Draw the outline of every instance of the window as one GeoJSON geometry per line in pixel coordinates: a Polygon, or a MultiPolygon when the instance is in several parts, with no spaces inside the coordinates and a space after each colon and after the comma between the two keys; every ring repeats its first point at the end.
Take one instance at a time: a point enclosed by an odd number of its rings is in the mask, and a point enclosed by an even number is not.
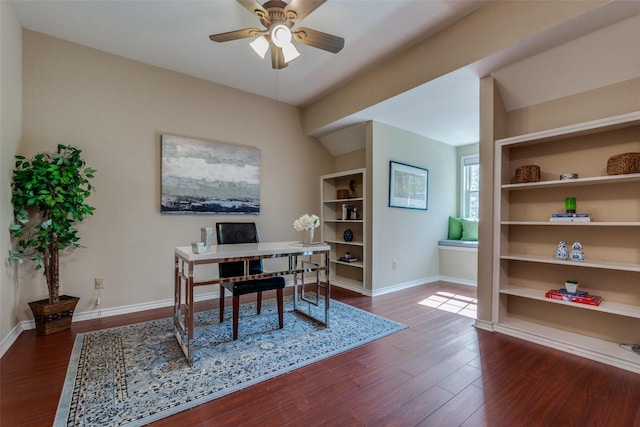
{"type": "Polygon", "coordinates": [[[473,155],[471,156],[465,156],[461,157],[461,180],[462,184],[461,189],[461,217],[468,218],[478,219],[479,215],[479,192],[480,188],[479,181],[480,177],[479,170],[479,155],[473,155]]]}

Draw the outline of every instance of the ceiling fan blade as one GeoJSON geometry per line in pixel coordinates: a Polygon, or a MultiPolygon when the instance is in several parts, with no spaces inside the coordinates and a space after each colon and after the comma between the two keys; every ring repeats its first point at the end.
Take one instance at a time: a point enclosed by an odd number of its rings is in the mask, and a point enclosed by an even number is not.
{"type": "Polygon", "coordinates": [[[265,32],[266,31],[255,28],[249,28],[245,29],[216,34],[209,36],[210,40],[218,42],[223,42],[235,40],[245,38],[257,36],[265,32]]]}
{"type": "Polygon", "coordinates": [[[292,33],[294,38],[297,42],[337,54],[344,46],[344,39],[340,37],[314,30],[307,28],[300,28],[292,33]]]}
{"type": "Polygon", "coordinates": [[[287,20],[295,23],[300,21],[324,3],[327,1],[325,0],[291,0],[285,8],[285,15],[287,20]]]}
{"type": "Polygon", "coordinates": [[[289,65],[285,62],[283,53],[281,48],[277,47],[272,44],[270,50],[271,51],[272,67],[274,69],[280,69],[284,68],[288,66],[289,65]]]}
{"type": "Polygon", "coordinates": [[[261,21],[266,20],[267,24],[266,25],[270,22],[270,18],[268,13],[264,7],[259,3],[255,0],[237,0],[243,7],[260,18],[261,21]]]}

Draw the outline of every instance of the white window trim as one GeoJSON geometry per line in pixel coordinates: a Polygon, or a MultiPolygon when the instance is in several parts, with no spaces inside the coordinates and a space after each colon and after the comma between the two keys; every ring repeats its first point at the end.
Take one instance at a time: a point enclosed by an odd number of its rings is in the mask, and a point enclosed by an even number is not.
{"type": "Polygon", "coordinates": [[[460,165],[459,178],[460,182],[459,201],[459,216],[463,217],[467,216],[468,212],[465,212],[465,192],[466,190],[465,185],[464,172],[467,165],[479,164],[479,152],[478,154],[466,155],[460,157],[460,165]]]}

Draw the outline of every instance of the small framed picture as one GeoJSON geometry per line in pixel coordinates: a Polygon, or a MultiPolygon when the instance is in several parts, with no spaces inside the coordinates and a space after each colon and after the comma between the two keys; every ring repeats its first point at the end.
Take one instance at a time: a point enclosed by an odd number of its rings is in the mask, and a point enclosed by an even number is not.
{"type": "Polygon", "coordinates": [[[424,210],[428,210],[428,179],[429,171],[426,169],[397,162],[391,161],[390,164],[389,187],[389,206],[392,207],[424,210]]]}

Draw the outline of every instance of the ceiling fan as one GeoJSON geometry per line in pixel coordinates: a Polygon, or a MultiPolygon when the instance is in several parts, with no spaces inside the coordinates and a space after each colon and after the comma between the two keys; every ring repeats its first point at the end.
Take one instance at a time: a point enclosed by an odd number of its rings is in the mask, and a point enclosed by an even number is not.
{"type": "Polygon", "coordinates": [[[288,3],[281,0],[270,0],[262,4],[255,0],[236,0],[244,7],[258,17],[265,29],[251,28],[210,35],[210,41],[223,42],[252,37],[257,37],[250,45],[257,54],[263,58],[270,48],[272,65],[273,69],[280,69],[286,67],[288,63],[300,55],[291,40],[337,54],[344,46],[344,39],[340,37],[303,27],[292,30],[293,27],[327,0],[292,0],[288,3]]]}

